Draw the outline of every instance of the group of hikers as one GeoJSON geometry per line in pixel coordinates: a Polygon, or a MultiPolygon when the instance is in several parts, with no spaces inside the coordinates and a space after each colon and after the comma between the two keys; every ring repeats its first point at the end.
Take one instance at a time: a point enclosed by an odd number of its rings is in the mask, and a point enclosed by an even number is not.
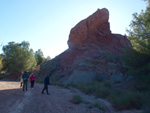
{"type": "MultiPolygon", "coordinates": [[[[31,86],[32,89],[34,86],[34,85],[36,78],[33,74],[33,72],[29,77],[29,74],[25,71],[23,75],[21,75],[21,82],[20,87],[24,88],[23,89],[24,92],[25,90],[28,91],[28,80],[30,80],[31,86]]],[[[50,85],[49,78],[51,75],[52,74],[49,74],[45,77],[44,82],[44,87],[41,93],[44,94],[45,89],[47,93],[48,96],[49,94],[48,89],[48,85],[50,85]]]]}

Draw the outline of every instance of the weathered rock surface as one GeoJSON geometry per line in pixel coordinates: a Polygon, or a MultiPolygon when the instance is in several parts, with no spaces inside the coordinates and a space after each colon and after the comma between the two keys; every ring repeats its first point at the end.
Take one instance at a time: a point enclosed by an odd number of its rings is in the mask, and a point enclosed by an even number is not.
{"type": "Polygon", "coordinates": [[[109,13],[107,9],[103,8],[105,9],[99,9],[93,14],[87,18],[78,23],[74,28],[72,28],[70,33],[68,42],[69,48],[75,48],[82,49],[86,48],[90,46],[96,46],[102,51],[107,51],[116,54],[116,53],[118,54],[122,53],[123,48],[124,48],[127,46],[131,46],[130,41],[124,36],[117,34],[112,34],[110,30],[110,25],[108,21],[109,17],[109,13]]]}
{"type": "Polygon", "coordinates": [[[54,70],[54,74],[59,75],[62,81],[66,83],[79,82],[83,81],[88,82],[86,81],[100,80],[111,79],[115,81],[116,80],[118,81],[123,79],[124,71],[125,70],[122,63],[120,55],[122,55],[123,51],[127,46],[131,46],[130,42],[126,37],[119,34],[112,34],[110,29],[110,25],[108,21],[109,19],[109,12],[108,10],[104,8],[105,9],[99,9],[93,14],[87,18],[78,23],[75,27],[72,28],[70,33],[68,43],[69,49],[68,49],[50,61],[43,65],[43,68],[40,70],[47,68],[47,69],[48,70],[43,72],[48,73],[54,70]]]}
{"type": "Polygon", "coordinates": [[[72,48],[77,47],[75,48],[80,48],[84,45],[86,46],[87,44],[86,42],[87,40],[92,41],[96,39],[92,37],[91,36],[97,33],[101,34],[99,35],[111,34],[111,31],[110,31],[108,19],[109,19],[109,13],[107,9],[103,9],[99,10],[99,8],[95,13],[87,18],[88,19],[83,20],[80,22],[71,30],[68,42],[69,47],[72,48]]]}

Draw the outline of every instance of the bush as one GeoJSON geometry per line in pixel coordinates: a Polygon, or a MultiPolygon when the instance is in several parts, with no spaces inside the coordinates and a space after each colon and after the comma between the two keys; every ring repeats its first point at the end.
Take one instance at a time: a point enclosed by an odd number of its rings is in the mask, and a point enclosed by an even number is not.
{"type": "MultiPolygon", "coordinates": [[[[149,98],[150,92],[148,86],[143,85],[146,84],[150,81],[149,80],[148,78],[147,83],[146,82],[142,84],[143,83],[139,82],[141,84],[133,83],[136,85],[131,84],[129,84],[133,86],[132,90],[127,90],[115,89],[111,89],[111,85],[110,81],[105,81],[102,83],[96,82],[98,81],[86,83],[78,83],[74,84],[74,88],[75,87],[79,89],[87,94],[91,93],[96,95],[98,97],[102,98],[106,98],[110,101],[111,101],[113,105],[117,110],[134,109],[145,109],[145,111],[147,111],[149,110],[150,102],[150,96],[149,98]],[[137,89],[138,86],[138,91],[137,89]],[[147,89],[142,89],[145,88],[147,89]]],[[[89,106],[89,108],[92,108],[92,106],[89,106]]]]}
{"type": "Polygon", "coordinates": [[[83,102],[82,98],[78,95],[76,95],[72,98],[71,102],[75,104],[79,104],[83,102]]]}
{"type": "Polygon", "coordinates": [[[142,106],[144,110],[145,108],[145,112],[143,113],[150,113],[150,91],[145,91],[147,92],[141,92],[141,96],[143,101],[142,105],[143,104],[142,106]]]}
{"type": "Polygon", "coordinates": [[[127,109],[131,109],[135,108],[136,109],[140,109],[142,107],[142,103],[143,101],[141,97],[143,96],[139,94],[141,93],[135,92],[127,92],[119,90],[113,90],[110,95],[109,98],[109,99],[113,104],[116,109],[121,110],[127,109]]]}
{"type": "Polygon", "coordinates": [[[93,93],[95,89],[93,84],[91,83],[77,83],[73,85],[75,87],[79,89],[85,93],[88,94],[93,93]]]}
{"type": "Polygon", "coordinates": [[[94,81],[96,82],[82,83],[78,83],[74,84],[74,88],[75,87],[79,89],[84,92],[84,93],[89,94],[93,93],[96,94],[97,97],[101,97],[106,98],[109,96],[110,92],[110,82],[105,82],[104,84],[94,81]]]}
{"type": "Polygon", "coordinates": [[[134,83],[134,87],[136,90],[145,92],[146,91],[150,91],[150,86],[149,88],[150,80],[150,76],[146,75],[141,75],[143,76],[139,76],[134,79],[136,79],[134,83]]]}
{"type": "Polygon", "coordinates": [[[97,103],[93,104],[91,104],[87,107],[91,109],[94,107],[98,108],[100,110],[104,111],[105,110],[105,106],[101,104],[97,103]]]}
{"type": "Polygon", "coordinates": [[[103,86],[96,89],[96,96],[98,97],[107,98],[110,94],[110,89],[106,87],[103,86]]]}
{"type": "Polygon", "coordinates": [[[104,81],[103,85],[106,87],[111,88],[111,82],[107,80],[105,81],[104,81]]]}
{"type": "Polygon", "coordinates": [[[100,110],[104,111],[105,109],[104,105],[97,103],[95,103],[94,106],[100,110]]]}

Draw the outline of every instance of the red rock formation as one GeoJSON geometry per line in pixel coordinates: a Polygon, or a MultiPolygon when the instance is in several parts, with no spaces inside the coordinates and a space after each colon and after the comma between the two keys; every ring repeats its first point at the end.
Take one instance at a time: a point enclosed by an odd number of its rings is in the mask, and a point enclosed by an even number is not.
{"type": "Polygon", "coordinates": [[[111,33],[108,20],[109,18],[109,13],[107,9],[103,9],[99,10],[99,8],[95,13],[87,18],[88,19],[83,20],[80,22],[71,30],[68,42],[68,44],[70,48],[75,47],[79,48],[86,43],[83,43],[89,38],[91,39],[89,40],[94,40],[89,37],[89,34],[90,35],[94,35],[97,31],[98,29],[99,31],[98,33],[103,35],[104,32],[109,34],[111,33]]]}
{"type": "MultiPolygon", "coordinates": [[[[78,23],[75,27],[72,28],[70,33],[68,43],[69,49],[65,51],[52,60],[44,66],[47,68],[48,66],[51,67],[49,70],[54,70],[55,74],[60,75],[61,79],[66,81],[66,83],[86,81],[90,81],[94,80],[98,78],[105,79],[110,77],[110,75],[115,75],[119,73],[119,75],[123,75],[122,68],[122,64],[120,59],[118,59],[118,55],[120,55],[123,53],[123,49],[128,46],[132,46],[130,42],[126,37],[119,34],[112,34],[110,28],[109,21],[108,23],[109,18],[109,14],[108,10],[104,8],[105,9],[99,9],[93,14],[87,18],[78,23]]],[[[120,77],[115,77],[118,78],[120,77]]]]}
{"type": "Polygon", "coordinates": [[[110,30],[110,26],[108,21],[109,19],[109,14],[108,10],[104,8],[105,9],[99,9],[93,14],[87,18],[78,23],[73,29],[72,27],[69,37],[68,44],[69,48],[76,48],[80,49],[88,47],[93,45],[98,47],[101,48],[102,51],[107,51],[113,53],[121,53],[123,48],[124,48],[127,46],[131,46],[131,44],[129,40],[124,36],[117,34],[112,34],[110,30]]]}

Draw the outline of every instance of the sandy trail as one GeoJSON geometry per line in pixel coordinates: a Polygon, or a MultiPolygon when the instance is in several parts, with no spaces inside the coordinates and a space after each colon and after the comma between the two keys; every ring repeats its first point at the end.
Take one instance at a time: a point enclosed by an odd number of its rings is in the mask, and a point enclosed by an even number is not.
{"type": "Polygon", "coordinates": [[[72,88],[71,90],[62,88],[57,86],[49,86],[49,91],[50,95],[42,94],[41,93],[42,87],[43,89],[43,84],[41,84],[35,83],[35,87],[33,89],[29,88],[30,83],[28,83],[28,91],[23,92],[21,88],[20,87],[20,83],[18,82],[14,82],[0,81],[0,113],[137,113],[139,112],[131,111],[125,111],[117,112],[113,109],[112,105],[105,100],[103,99],[97,99],[93,96],[83,94],[83,93],[76,89],[72,88]],[[84,101],[85,103],[78,104],[74,104],[70,101],[73,97],[75,95],[80,95],[84,101]],[[98,102],[101,103],[105,106],[105,110],[101,110],[95,107],[89,108],[89,106],[93,105],[98,102]]]}
{"type": "MultiPolygon", "coordinates": [[[[70,101],[75,94],[70,90],[61,88],[57,86],[49,86],[49,91],[50,95],[42,94],[41,93],[42,87],[43,89],[43,84],[38,84],[36,83],[34,89],[28,88],[28,91],[24,92],[22,90],[20,87],[20,83],[18,82],[12,82],[0,81],[0,113],[102,113],[96,108],[92,109],[94,110],[88,108],[88,106],[84,104],[82,105],[76,105],[70,102],[70,101]]],[[[30,85],[29,82],[28,85],[30,85]]]]}

